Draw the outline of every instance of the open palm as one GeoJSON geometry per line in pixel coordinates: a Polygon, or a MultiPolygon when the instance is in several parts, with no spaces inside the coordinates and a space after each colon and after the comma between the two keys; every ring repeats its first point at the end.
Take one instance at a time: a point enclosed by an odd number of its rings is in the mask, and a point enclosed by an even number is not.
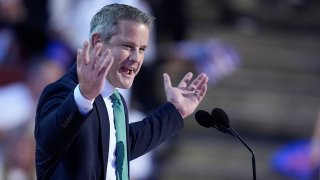
{"type": "Polygon", "coordinates": [[[165,73],[163,74],[164,80],[165,93],[167,98],[167,101],[172,103],[177,109],[180,113],[183,118],[187,117],[188,116],[193,113],[206,94],[207,88],[208,79],[207,75],[203,73],[199,75],[192,81],[193,74],[190,72],[186,74],[177,87],[173,87],[171,83],[171,81],[169,75],[165,73]]]}

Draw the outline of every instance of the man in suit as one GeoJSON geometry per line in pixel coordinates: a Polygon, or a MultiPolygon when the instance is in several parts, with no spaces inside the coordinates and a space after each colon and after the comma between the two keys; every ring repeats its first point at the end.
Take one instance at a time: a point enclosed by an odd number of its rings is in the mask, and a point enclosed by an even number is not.
{"type": "MultiPolygon", "coordinates": [[[[104,7],[94,15],[90,24],[91,25],[89,42],[85,42],[82,49],[77,50],[77,63],[61,78],[44,89],[38,104],[35,127],[36,151],[36,167],[38,179],[119,179],[116,175],[119,170],[116,165],[122,159],[117,154],[116,138],[115,134],[119,131],[115,127],[116,121],[113,112],[114,108],[110,96],[119,88],[126,89],[131,87],[134,79],[141,67],[147,46],[149,30],[154,18],[130,6],[118,4],[112,4],[104,7]]],[[[187,73],[178,86],[173,88],[168,74],[164,74],[165,93],[168,101],[154,111],[141,121],[134,123],[128,124],[127,108],[122,97],[125,115],[125,131],[126,137],[124,163],[142,155],[168,139],[183,128],[183,119],[193,113],[206,93],[208,78],[205,74],[200,74],[192,81],[192,73],[187,73]]],[[[128,173],[125,178],[128,179],[128,173]]]]}

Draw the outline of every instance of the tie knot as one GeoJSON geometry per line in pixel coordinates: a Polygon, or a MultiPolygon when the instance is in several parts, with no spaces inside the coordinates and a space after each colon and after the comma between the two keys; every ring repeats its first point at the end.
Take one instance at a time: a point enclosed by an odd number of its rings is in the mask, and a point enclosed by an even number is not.
{"type": "Polygon", "coordinates": [[[112,101],[121,100],[120,95],[118,90],[116,89],[114,93],[110,96],[112,100],[112,101]]]}

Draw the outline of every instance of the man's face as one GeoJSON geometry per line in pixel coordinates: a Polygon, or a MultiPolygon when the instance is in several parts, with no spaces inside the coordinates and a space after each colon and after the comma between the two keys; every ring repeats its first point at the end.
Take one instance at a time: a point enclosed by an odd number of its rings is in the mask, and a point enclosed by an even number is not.
{"type": "Polygon", "coordinates": [[[149,30],[148,26],[131,21],[123,20],[119,22],[119,26],[120,32],[112,37],[109,42],[105,47],[111,50],[111,53],[114,59],[114,61],[106,77],[110,84],[118,88],[127,89],[131,87],[133,83],[134,78],[138,73],[143,63],[144,58],[144,54],[147,47],[148,38],[149,34],[149,30]]]}

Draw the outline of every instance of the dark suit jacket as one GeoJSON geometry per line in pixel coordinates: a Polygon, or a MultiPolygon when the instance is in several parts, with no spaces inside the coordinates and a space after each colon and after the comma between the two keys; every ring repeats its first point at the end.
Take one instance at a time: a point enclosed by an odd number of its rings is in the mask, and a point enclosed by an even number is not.
{"type": "MultiPolygon", "coordinates": [[[[57,81],[47,86],[44,90],[40,98],[37,109],[35,128],[36,150],[36,171],[38,179],[61,179],[65,180],[92,179],[92,180],[101,179],[105,180],[107,165],[109,142],[109,126],[108,113],[101,95],[96,98],[91,112],[87,116],[83,116],[79,111],[75,102],[73,92],[78,82],[75,65],[64,76],[57,81]]],[[[183,128],[183,120],[181,116],[174,106],[170,103],[166,103],[147,116],[144,120],[136,123],[128,124],[128,115],[126,106],[127,138],[127,143],[128,161],[140,156],[152,149],[163,142],[183,128]]]]}

